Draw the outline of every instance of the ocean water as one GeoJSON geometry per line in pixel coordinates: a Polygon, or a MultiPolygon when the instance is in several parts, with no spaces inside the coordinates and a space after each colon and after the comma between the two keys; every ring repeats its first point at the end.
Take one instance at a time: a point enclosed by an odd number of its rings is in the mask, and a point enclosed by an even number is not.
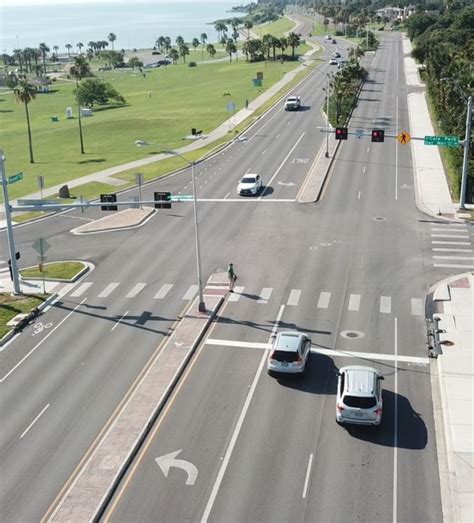
{"type": "Polygon", "coordinates": [[[76,43],[81,42],[86,46],[89,41],[107,40],[108,33],[114,33],[117,37],[114,45],[114,49],[151,48],[158,36],[169,36],[173,43],[178,35],[188,42],[204,33],[208,35],[208,43],[217,41],[217,34],[212,23],[215,19],[226,18],[239,15],[230,12],[232,7],[241,4],[241,0],[180,1],[158,0],[119,2],[75,2],[71,3],[66,0],[56,3],[37,3],[31,5],[13,4],[0,0],[0,53],[10,53],[14,48],[37,47],[43,41],[52,49],[56,45],[60,47],[59,53],[66,53],[65,45],[70,43],[76,52],[76,43]]]}

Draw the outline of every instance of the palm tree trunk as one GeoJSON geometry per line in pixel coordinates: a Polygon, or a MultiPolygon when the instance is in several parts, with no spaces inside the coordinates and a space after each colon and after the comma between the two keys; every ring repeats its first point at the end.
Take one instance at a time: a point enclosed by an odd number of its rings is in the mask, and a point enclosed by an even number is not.
{"type": "Polygon", "coordinates": [[[28,109],[28,105],[25,101],[25,108],[27,121],[28,135],[29,147],[30,163],[35,163],[34,160],[32,142],[32,137],[30,123],[29,113],[28,109]]]}
{"type": "MultiPolygon", "coordinates": [[[[80,150],[81,154],[85,154],[84,147],[81,118],[81,111],[80,102],[78,102],[78,122],[79,126],[80,146],[80,150]]],[[[76,89],[78,86],[78,81],[76,81],[76,89]]]]}

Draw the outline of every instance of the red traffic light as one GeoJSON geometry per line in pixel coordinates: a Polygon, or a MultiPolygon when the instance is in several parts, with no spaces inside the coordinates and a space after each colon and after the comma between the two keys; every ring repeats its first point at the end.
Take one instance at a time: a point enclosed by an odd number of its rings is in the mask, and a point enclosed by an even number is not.
{"type": "Polygon", "coordinates": [[[384,130],[378,129],[373,129],[371,133],[371,141],[374,142],[384,142],[384,130]]]}
{"type": "Polygon", "coordinates": [[[345,128],[341,128],[339,127],[335,129],[335,139],[338,140],[347,140],[348,136],[348,129],[344,127],[345,128]]]}

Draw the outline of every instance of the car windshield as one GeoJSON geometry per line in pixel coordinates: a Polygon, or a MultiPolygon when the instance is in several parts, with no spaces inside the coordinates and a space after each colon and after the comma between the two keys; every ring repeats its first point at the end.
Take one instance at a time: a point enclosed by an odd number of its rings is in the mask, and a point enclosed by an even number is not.
{"type": "Polygon", "coordinates": [[[256,181],[257,180],[253,177],[244,177],[243,179],[242,177],[241,183],[255,183],[256,181]]]}
{"type": "Polygon", "coordinates": [[[272,354],[272,359],[277,361],[280,362],[286,362],[291,363],[297,361],[297,354],[298,353],[294,352],[279,350],[275,350],[272,354]]]}
{"type": "Polygon", "coordinates": [[[376,406],[376,399],[372,396],[368,397],[362,396],[356,396],[346,395],[344,398],[344,404],[350,407],[363,409],[367,409],[376,406]]]}

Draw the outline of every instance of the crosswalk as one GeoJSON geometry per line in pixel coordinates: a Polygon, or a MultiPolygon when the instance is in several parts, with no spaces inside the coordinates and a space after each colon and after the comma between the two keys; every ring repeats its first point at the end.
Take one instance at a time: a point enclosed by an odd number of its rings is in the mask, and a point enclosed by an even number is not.
{"type": "MultiPolygon", "coordinates": [[[[198,292],[198,286],[194,284],[190,285],[182,295],[183,286],[165,282],[158,287],[144,283],[121,284],[117,282],[113,282],[103,285],[89,281],[81,284],[70,292],[69,297],[74,298],[79,298],[86,295],[91,298],[103,299],[120,294],[127,299],[135,298],[146,291],[151,299],[159,301],[178,293],[182,300],[187,301],[192,300],[198,292]]],[[[259,291],[243,286],[236,286],[233,293],[227,293],[227,302],[234,303],[250,299],[260,305],[266,305],[276,299],[273,287],[263,287],[259,291]]],[[[344,307],[349,312],[360,312],[364,306],[374,308],[374,297],[372,293],[361,294],[351,293],[344,298],[344,307]]],[[[323,290],[311,295],[311,301],[317,309],[328,310],[339,305],[340,300],[340,291],[335,298],[335,293],[328,290],[323,290]]],[[[307,304],[307,293],[312,292],[299,289],[290,289],[286,296],[284,302],[287,307],[298,307],[303,298],[307,304]]],[[[402,304],[403,308],[409,309],[412,316],[424,316],[424,302],[421,297],[406,298],[406,303],[402,304]]],[[[376,299],[378,313],[388,315],[392,313],[392,296],[379,295],[376,299]]]]}
{"type": "Polygon", "coordinates": [[[474,258],[472,240],[472,233],[468,224],[462,223],[431,223],[430,231],[432,255],[433,266],[437,268],[463,269],[467,271],[474,268],[474,258]]]}

